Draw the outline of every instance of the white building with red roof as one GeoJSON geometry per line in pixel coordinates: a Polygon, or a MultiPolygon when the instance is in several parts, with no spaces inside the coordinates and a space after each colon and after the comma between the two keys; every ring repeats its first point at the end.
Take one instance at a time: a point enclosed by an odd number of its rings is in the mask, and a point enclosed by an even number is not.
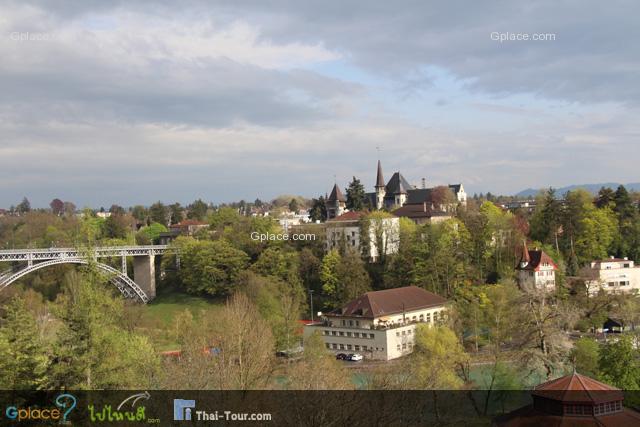
{"type": "Polygon", "coordinates": [[[435,294],[415,286],[408,286],[399,288],[368,292],[330,313],[323,314],[322,321],[305,326],[305,337],[317,331],[323,339],[328,350],[336,354],[361,353],[365,358],[379,360],[388,360],[400,357],[413,352],[416,326],[420,324],[433,325],[445,319],[447,300],[435,294]]]}
{"type": "Polygon", "coordinates": [[[558,268],[550,256],[543,251],[538,249],[530,250],[527,247],[526,242],[524,242],[520,260],[516,268],[518,272],[517,276],[519,285],[522,289],[537,290],[545,290],[550,291],[554,290],[556,285],[555,274],[558,268]]]}

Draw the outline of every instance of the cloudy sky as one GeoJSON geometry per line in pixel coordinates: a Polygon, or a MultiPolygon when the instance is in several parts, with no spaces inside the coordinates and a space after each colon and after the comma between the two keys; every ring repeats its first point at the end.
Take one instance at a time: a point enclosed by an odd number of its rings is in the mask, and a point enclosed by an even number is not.
{"type": "Polygon", "coordinates": [[[156,200],[188,202],[200,197],[213,202],[268,199],[282,193],[315,196],[329,191],[335,178],[342,187],[355,175],[370,189],[374,182],[378,147],[387,179],[397,169],[413,184],[425,176],[429,184],[463,182],[468,192],[514,193],[525,188],[609,181],[637,182],[640,153],[640,7],[633,1],[560,0],[533,2],[330,1],[320,2],[288,1],[24,1],[0,2],[0,207],[16,204],[25,195],[37,206],[46,206],[54,196],[84,206],[148,204],[156,200]],[[494,41],[503,33],[551,34],[556,40],[494,41]]]}

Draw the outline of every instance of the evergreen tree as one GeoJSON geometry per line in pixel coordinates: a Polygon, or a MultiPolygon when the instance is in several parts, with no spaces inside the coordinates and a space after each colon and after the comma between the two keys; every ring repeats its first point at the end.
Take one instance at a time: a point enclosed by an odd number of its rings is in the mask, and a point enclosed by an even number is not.
{"type": "Polygon", "coordinates": [[[324,222],[327,218],[327,214],[326,203],[324,198],[325,197],[321,196],[316,199],[312,199],[312,207],[309,212],[309,216],[311,220],[315,222],[318,221],[324,222]]]}
{"type": "Polygon", "coordinates": [[[46,360],[44,346],[41,339],[34,315],[28,311],[23,301],[15,296],[6,308],[6,314],[0,329],[0,386],[4,389],[34,389],[41,387],[46,371],[46,360]]]}
{"type": "Polygon", "coordinates": [[[208,206],[205,202],[200,199],[194,201],[191,205],[188,206],[188,211],[187,218],[201,221],[205,219],[208,210],[208,206]]]}
{"type": "Polygon", "coordinates": [[[346,208],[352,211],[356,211],[363,210],[365,206],[366,202],[366,195],[364,187],[361,183],[359,179],[354,176],[351,182],[346,190],[346,208]]]}

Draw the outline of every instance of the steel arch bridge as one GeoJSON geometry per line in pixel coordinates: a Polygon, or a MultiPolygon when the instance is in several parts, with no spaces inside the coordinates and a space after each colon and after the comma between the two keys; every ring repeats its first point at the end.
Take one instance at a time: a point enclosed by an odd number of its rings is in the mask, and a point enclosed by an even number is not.
{"type": "MultiPolygon", "coordinates": [[[[94,266],[110,275],[110,280],[126,298],[136,299],[145,304],[150,300],[149,296],[132,280],[125,274],[112,267],[102,263],[96,262],[94,266]]],[[[0,276],[0,291],[22,277],[30,273],[49,266],[69,263],[76,264],[88,265],[89,261],[84,258],[65,258],[46,261],[30,265],[12,274],[6,273],[0,276]]]]}
{"type": "Polygon", "coordinates": [[[162,255],[168,251],[175,252],[164,245],[149,245],[147,246],[99,247],[89,250],[82,250],[70,248],[0,250],[0,262],[26,262],[26,266],[19,269],[10,269],[0,273],[0,291],[27,274],[49,266],[69,263],[87,265],[92,258],[96,267],[110,275],[110,280],[125,297],[135,299],[143,303],[147,303],[155,297],[155,268],[154,259],[156,255],[162,255]],[[97,261],[98,258],[113,258],[121,257],[121,271],[106,264],[97,261]],[[135,281],[127,276],[127,257],[133,257],[134,275],[135,281]]]}

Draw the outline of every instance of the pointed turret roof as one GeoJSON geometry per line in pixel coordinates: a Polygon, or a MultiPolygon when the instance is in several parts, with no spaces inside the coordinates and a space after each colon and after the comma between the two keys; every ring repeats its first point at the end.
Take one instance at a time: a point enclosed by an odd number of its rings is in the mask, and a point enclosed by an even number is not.
{"type": "Polygon", "coordinates": [[[346,200],[337,184],[335,184],[329,197],[326,201],[333,202],[337,201],[342,202],[346,202],[346,200]]]}
{"type": "Polygon", "coordinates": [[[530,263],[531,259],[530,258],[529,252],[527,247],[526,240],[524,240],[523,243],[523,247],[521,255],[520,263],[527,262],[525,263],[530,263]]]}
{"type": "Polygon", "coordinates": [[[574,371],[573,373],[541,384],[535,387],[532,395],[546,398],[563,402],[580,403],[599,403],[605,401],[623,400],[623,394],[621,390],[583,375],[579,374],[574,371]]]}
{"type": "Polygon", "coordinates": [[[377,176],[375,188],[376,186],[376,188],[385,186],[381,164],[380,160],[378,160],[377,169],[377,176]]]}
{"type": "Polygon", "coordinates": [[[387,184],[386,189],[387,194],[391,195],[400,194],[406,194],[408,189],[409,190],[413,188],[399,172],[395,172],[387,184]]]}

